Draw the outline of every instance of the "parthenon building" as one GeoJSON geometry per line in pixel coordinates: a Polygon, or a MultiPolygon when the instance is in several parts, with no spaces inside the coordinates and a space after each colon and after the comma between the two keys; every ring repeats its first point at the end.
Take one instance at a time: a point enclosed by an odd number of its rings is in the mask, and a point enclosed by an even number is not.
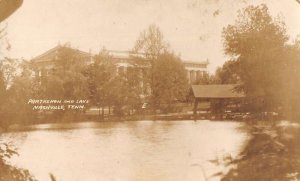
{"type": "MultiPolygon", "coordinates": [[[[65,46],[61,46],[59,45],[34,58],[31,61],[35,67],[37,76],[41,76],[46,75],[51,72],[51,71],[54,67],[54,60],[58,58],[58,52],[63,48],[65,48],[65,46]]],[[[187,61],[183,60],[183,63],[185,67],[187,74],[188,81],[192,84],[194,82],[202,75],[207,72],[208,61],[197,62],[195,61],[187,61]]],[[[130,59],[132,59],[132,53],[128,51],[108,51],[111,56],[117,67],[117,70],[122,71],[126,70],[130,65],[130,59]]],[[[93,62],[92,58],[94,56],[90,53],[78,50],[73,48],[67,47],[68,48],[72,50],[81,57],[88,63],[93,62]]]]}

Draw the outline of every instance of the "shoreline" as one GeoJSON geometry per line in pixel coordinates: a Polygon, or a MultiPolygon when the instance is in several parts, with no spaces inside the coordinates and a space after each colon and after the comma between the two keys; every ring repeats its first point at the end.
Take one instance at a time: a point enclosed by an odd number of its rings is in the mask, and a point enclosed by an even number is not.
{"type": "Polygon", "coordinates": [[[35,125],[59,124],[80,123],[88,123],[88,122],[92,123],[113,122],[121,122],[144,121],[206,121],[215,121],[238,122],[248,123],[263,122],[278,122],[279,119],[276,116],[276,119],[272,119],[265,117],[257,116],[250,116],[244,113],[238,113],[233,115],[239,115],[235,117],[231,116],[229,117],[224,116],[225,114],[221,115],[213,114],[200,114],[196,115],[192,114],[171,113],[167,114],[156,114],[142,115],[120,116],[122,117],[115,116],[111,116],[99,117],[99,115],[70,115],[63,117],[52,118],[46,116],[43,118],[40,117],[30,121],[30,124],[22,123],[13,123],[4,128],[0,128],[0,134],[6,132],[22,130],[28,130],[25,128],[35,125]]]}
{"type": "Polygon", "coordinates": [[[49,130],[59,130],[70,129],[89,128],[93,128],[93,126],[96,126],[103,123],[104,124],[116,123],[137,122],[198,122],[202,121],[217,122],[241,122],[242,124],[242,121],[229,120],[219,120],[199,119],[194,120],[192,119],[170,120],[158,119],[154,120],[150,119],[128,120],[119,120],[115,119],[113,120],[109,119],[111,120],[104,120],[100,121],[90,120],[75,121],[71,122],[72,121],[66,122],[43,122],[25,125],[20,124],[16,124],[10,125],[7,129],[0,131],[0,134],[3,133],[19,132],[28,131],[49,130]]]}

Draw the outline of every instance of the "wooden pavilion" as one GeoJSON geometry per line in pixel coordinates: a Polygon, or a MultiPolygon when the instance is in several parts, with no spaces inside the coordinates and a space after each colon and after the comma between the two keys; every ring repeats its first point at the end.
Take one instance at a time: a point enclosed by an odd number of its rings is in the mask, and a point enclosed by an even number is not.
{"type": "Polygon", "coordinates": [[[243,100],[245,98],[245,94],[236,90],[237,85],[233,84],[215,84],[213,85],[192,85],[192,91],[194,98],[194,114],[196,114],[198,109],[198,104],[201,102],[211,102],[216,100],[224,102],[237,101],[243,100]]]}

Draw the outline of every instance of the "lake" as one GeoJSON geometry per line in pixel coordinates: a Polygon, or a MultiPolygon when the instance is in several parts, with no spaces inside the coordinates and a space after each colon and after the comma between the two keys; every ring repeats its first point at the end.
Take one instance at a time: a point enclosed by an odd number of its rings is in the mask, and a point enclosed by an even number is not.
{"type": "Polygon", "coordinates": [[[183,181],[220,180],[220,177],[212,175],[227,169],[221,164],[224,158],[232,157],[236,157],[241,150],[247,139],[247,134],[240,129],[243,123],[226,121],[210,121],[206,120],[192,121],[148,121],[103,122],[68,123],[56,124],[43,124],[31,126],[25,131],[11,132],[2,134],[1,139],[7,141],[11,141],[17,149],[19,156],[15,156],[11,159],[11,163],[23,168],[27,169],[39,180],[50,180],[49,173],[51,173],[60,181],[125,181],[183,181]]]}

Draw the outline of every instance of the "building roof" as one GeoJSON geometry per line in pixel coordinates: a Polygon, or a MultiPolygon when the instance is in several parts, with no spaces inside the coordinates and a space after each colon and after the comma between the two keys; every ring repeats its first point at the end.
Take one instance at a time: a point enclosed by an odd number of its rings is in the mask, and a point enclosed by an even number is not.
{"type": "Polygon", "coordinates": [[[131,56],[139,57],[143,58],[144,56],[144,55],[140,53],[136,53],[131,51],[120,51],[112,50],[108,50],[108,53],[113,57],[111,58],[118,59],[131,59],[131,56]]]}
{"type": "Polygon", "coordinates": [[[35,63],[42,62],[52,61],[56,59],[58,52],[59,51],[63,49],[63,48],[67,48],[84,57],[88,57],[92,55],[88,53],[83,51],[66,46],[57,45],[57,46],[51,49],[36,57],[31,60],[35,63]]]}
{"type": "Polygon", "coordinates": [[[183,59],[183,63],[187,66],[188,66],[202,65],[203,66],[204,64],[205,68],[209,63],[209,61],[208,60],[199,62],[199,61],[184,60],[183,59]]]}
{"type": "MultiPolygon", "coordinates": [[[[56,57],[58,51],[63,48],[68,48],[73,50],[83,56],[92,56],[92,54],[70,47],[58,45],[57,46],[51,49],[32,59],[32,62],[36,63],[41,62],[53,61],[56,57]]],[[[126,60],[130,60],[131,58],[131,56],[141,57],[145,56],[141,53],[136,53],[129,51],[118,51],[108,50],[109,54],[113,56],[111,57],[114,59],[126,60]]],[[[187,66],[194,66],[196,65],[205,69],[209,62],[207,61],[200,62],[194,61],[189,61],[183,60],[184,65],[187,66]]]]}
{"type": "Polygon", "coordinates": [[[217,84],[215,85],[192,85],[192,90],[195,97],[196,98],[241,98],[245,97],[245,94],[242,92],[237,92],[234,88],[238,85],[232,84],[217,84]]]}

